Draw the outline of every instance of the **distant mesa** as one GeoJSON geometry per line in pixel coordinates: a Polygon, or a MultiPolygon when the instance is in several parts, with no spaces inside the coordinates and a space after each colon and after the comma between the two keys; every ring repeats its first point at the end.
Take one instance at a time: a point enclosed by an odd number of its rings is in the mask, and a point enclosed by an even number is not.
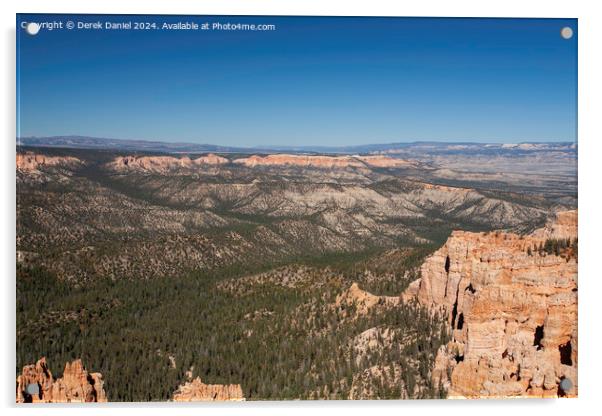
{"type": "Polygon", "coordinates": [[[560,143],[554,147],[550,146],[550,144],[546,143],[514,143],[512,144],[502,144],[501,147],[503,149],[531,150],[546,150],[551,148],[556,149],[576,149],[576,143],[566,144],[563,148],[560,143]]]}
{"type": "Polygon", "coordinates": [[[577,230],[577,211],[558,212],[544,228],[525,236],[502,232],[479,233],[454,231],[443,247],[427,258],[421,267],[421,278],[412,283],[402,296],[405,301],[415,298],[422,304],[434,310],[446,312],[451,329],[452,341],[440,348],[437,355],[433,372],[433,382],[446,388],[449,397],[477,398],[486,397],[577,397],[577,259],[572,244],[576,244],[577,230]],[[541,249],[550,238],[563,240],[563,253],[549,253],[541,249]],[[572,383],[561,383],[567,378],[572,383]]]}
{"type": "Polygon", "coordinates": [[[356,168],[375,167],[407,167],[414,166],[415,162],[378,155],[370,156],[332,156],[310,155],[284,154],[272,154],[265,156],[253,155],[246,158],[235,159],[233,163],[240,164],[248,167],[265,166],[293,166],[332,169],[333,168],[345,168],[352,167],[356,168]]]}
{"type": "Polygon", "coordinates": [[[229,163],[228,159],[211,153],[192,160],[187,156],[180,158],[169,156],[125,156],[115,158],[113,162],[109,163],[109,167],[118,171],[127,171],[132,170],[147,171],[157,173],[162,173],[181,168],[191,169],[207,165],[217,166],[229,163]]]}
{"type": "Polygon", "coordinates": [[[408,167],[418,167],[418,162],[385,156],[379,155],[375,155],[371,156],[363,156],[356,158],[373,167],[393,168],[408,167]]]}
{"type": "MultiPolygon", "coordinates": [[[[235,164],[245,166],[250,168],[266,166],[287,166],[330,169],[337,168],[357,168],[376,167],[389,168],[412,167],[418,166],[416,162],[379,155],[365,156],[334,156],[312,155],[282,154],[271,154],[265,156],[255,155],[231,161],[235,164]]],[[[140,170],[161,173],[181,168],[191,169],[204,165],[223,165],[229,163],[229,159],[211,153],[193,160],[186,156],[181,158],[170,156],[131,156],[117,157],[109,164],[110,168],[120,171],[129,170],[140,170]]]]}
{"type": "Polygon", "coordinates": [[[264,156],[253,155],[247,158],[236,159],[232,163],[241,164],[248,167],[265,166],[280,166],[287,165],[292,166],[326,168],[343,167],[363,167],[364,165],[359,161],[353,158],[346,156],[314,156],[304,155],[282,154],[272,154],[264,156]]]}
{"type": "Polygon", "coordinates": [[[44,356],[34,364],[23,366],[22,374],[17,377],[16,384],[16,403],[63,403],[108,402],[103,386],[102,374],[98,373],[89,373],[84,367],[80,359],[66,364],[62,378],[55,379],[49,369],[44,356]]]}
{"type": "Polygon", "coordinates": [[[193,162],[197,164],[204,164],[217,165],[229,163],[229,159],[213,154],[212,155],[211,153],[204,156],[202,156],[194,160],[193,162]]]}
{"type": "Polygon", "coordinates": [[[82,161],[75,157],[55,156],[50,156],[29,152],[24,153],[17,153],[16,158],[16,166],[17,170],[30,173],[38,171],[45,167],[58,167],[62,166],[67,167],[73,167],[82,163],[82,161]]]}
{"type": "MultiPolygon", "coordinates": [[[[391,168],[418,167],[417,162],[380,155],[360,156],[331,156],[284,154],[271,154],[266,156],[254,155],[244,158],[234,159],[233,163],[251,168],[261,166],[292,166],[329,169],[336,168],[363,168],[370,167],[391,168]]],[[[218,166],[230,163],[229,159],[212,153],[208,153],[195,159],[185,156],[181,157],[169,156],[119,156],[106,165],[111,169],[117,171],[146,171],[156,173],[165,173],[179,169],[194,169],[204,166],[218,166]]],[[[33,172],[45,167],[57,166],[74,167],[84,162],[75,157],[57,156],[50,156],[28,152],[17,154],[17,169],[24,172],[33,172]]]]}

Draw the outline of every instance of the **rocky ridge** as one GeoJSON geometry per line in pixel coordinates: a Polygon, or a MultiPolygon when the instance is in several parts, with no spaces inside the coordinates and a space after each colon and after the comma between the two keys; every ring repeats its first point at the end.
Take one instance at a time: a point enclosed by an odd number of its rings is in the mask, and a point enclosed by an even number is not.
{"type": "MultiPolygon", "coordinates": [[[[76,152],[81,163],[70,168],[65,165],[38,168],[42,171],[17,171],[17,248],[20,262],[46,267],[65,280],[78,281],[104,276],[113,278],[173,276],[194,269],[211,269],[257,259],[277,260],[290,255],[342,251],[359,251],[372,246],[394,248],[400,241],[420,244],[442,238],[448,231],[437,232],[445,228],[511,228],[515,230],[530,230],[544,222],[548,211],[546,204],[534,197],[527,203],[510,195],[488,193],[468,187],[460,187],[416,181],[369,169],[365,163],[361,169],[307,169],[303,168],[249,169],[227,161],[226,157],[207,155],[193,160],[182,155],[124,155],[76,152]],[[53,258],[40,254],[48,251],[55,253],[53,258]],[[40,188],[42,183],[52,183],[52,187],[40,188]]],[[[390,160],[369,156],[348,157],[377,161],[390,160]]],[[[58,156],[44,155],[49,161],[58,156]]],[[[405,163],[400,159],[389,159],[396,162],[405,163]]]]}
{"type": "Polygon", "coordinates": [[[369,156],[361,156],[356,158],[373,167],[391,168],[410,167],[418,167],[419,163],[415,161],[390,157],[381,155],[373,155],[369,156]]]}
{"type": "MultiPolygon", "coordinates": [[[[330,169],[337,168],[360,168],[373,167],[388,168],[417,167],[416,162],[381,155],[359,156],[330,156],[283,154],[272,154],[264,156],[256,155],[231,160],[235,164],[252,168],[260,166],[293,166],[297,167],[330,169]]],[[[117,157],[107,165],[112,170],[120,172],[131,171],[146,171],[156,173],[167,173],[181,168],[192,169],[204,166],[217,166],[230,163],[230,159],[210,153],[195,159],[185,156],[180,158],[171,156],[123,156],[117,157]]]]}
{"type": "Polygon", "coordinates": [[[103,386],[102,374],[98,373],[89,373],[79,359],[65,365],[63,377],[55,379],[49,369],[45,357],[43,357],[34,364],[23,366],[22,374],[17,377],[16,384],[16,403],[59,403],[76,402],[80,403],[89,402],[108,402],[103,386]]]}
{"type": "Polygon", "coordinates": [[[428,258],[421,267],[421,278],[412,283],[402,296],[405,301],[415,298],[422,304],[432,309],[446,312],[452,333],[452,341],[438,350],[433,376],[435,382],[447,388],[449,397],[477,398],[482,397],[577,397],[577,258],[560,256],[530,249],[540,245],[548,238],[577,238],[577,211],[559,212],[544,228],[526,236],[503,232],[483,233],[454,231],[444,246],[428,258]]]}
{"type": "Polygon", "coordinates": [[[248,167],[265,166],[291,166],[321,168],[325,169],[354,167],[355,168],[364,168],[366,165],[374,167],[409,167],[417,165],[413,162],[381,155],[365,156],[331,156],[309,155],[281,154],[272,154],[265,156],[253,155],[246,158],[235,159],[233,163],[240,164],[248,167]]]}
{"type": "Polygon", "coordinates": [[[372,308],[377,305],[395,306],[401,301],[401,297],[391,296],[378,296],[370,293],[359,288],[358,283],[352,283],[349,289],[338,295],[335,301],[335,307],[345,309],[350,307],[354,307],[357,314],[362,315],[366,314],[372,308]]]}
{"type": "Polygon", "coordinates": [[[30,173],[38,172],[41,168],[50,167],[66,166],[67,167],[74,167],[82,163],[78,158],[65,156],[50,156],[28,152],[26,153],[17,153],[16,158],[16,167],[18,171],[30,173]]]}
{"type": "Polygon", "coordinates": [[[197,377],[193,380],[185,383],[179,387],[177,391],[173,395],[173,401],[180,402],[211,401],[244,401],[245,399],[240,384],[231,384],[227,385],[215,384],[206,384],[201,381],[200,377],[197,377]]]}
{"type": "Polygon", "coordinates": [[[194,159],[187,156],[180,158],[169,156],[119,156],[107,165],[112,170],[121,172],[126,171],[146,171],[154,173],[166,173],[181,168],[191,169],[206,166],[217,166],[229,163],[229,159],[211,153],[194,159]]]}

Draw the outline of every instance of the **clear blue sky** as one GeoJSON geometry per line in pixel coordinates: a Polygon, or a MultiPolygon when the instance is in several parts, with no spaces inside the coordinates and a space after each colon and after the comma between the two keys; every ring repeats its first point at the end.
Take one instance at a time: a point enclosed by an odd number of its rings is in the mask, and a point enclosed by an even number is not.
{"type": "Polygon", "coordinates": [[[21,21],[117,21],[275,23],[276,31],[122,31],[42,30],[35,37],[17,29],[18,136],[82,135],[100,137],[190,142],[245,146],[260,145],[347,145],[427,140],[497,142],[576,140],[577,50],[577,19],[449,19],[427,18],[358,18],[155,16],[18,15],[17,28],[21,21]],[[561,27],[571,26],[575,36],[567,40],[560,36],[561,27]]]}

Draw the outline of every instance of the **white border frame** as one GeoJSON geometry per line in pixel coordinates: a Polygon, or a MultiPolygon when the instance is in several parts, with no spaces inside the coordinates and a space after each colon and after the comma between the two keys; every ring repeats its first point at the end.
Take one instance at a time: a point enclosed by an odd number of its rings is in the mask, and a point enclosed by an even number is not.
{"type": "Polygon", "coordinates": [[[1,142],[2,226],[3,233],[0,253],[4,273],[2,277],[2,336],[0,363],[0,404],[11,414],[75,415],[80,413],[121,415],[136,413],[153,415],[176,414],[228,414],[239,412],[246,415],[328,413],[337,412],[362,415],[375,410],[384,414],[409,413],[451,413],[501,415],[512,413],[567,414],[594,413],[602,372],[599,348],[602,344],[600,329],[602,285],[600,247],[602,232],[599,209],[602,199],[599,195],[600,186],[599,159],[602,155],[600,120],[602,116],[600,78],[602,71],[599,42],[602,38],[602,19],[593,1],[535,1],[517,0],[495,1],[455,0],[426,0],[410,2],[319,0],[214,0],[210,1],[170,0],[157,1],[103,0],[74,1],[6,0],[0,4],[3,30],[2,78],[5,94],[1,103],[5,136],[1,142]],[[41,408],[14,405],[15,321],[15,48],[15,17],[16,13],[84,13],[267,15],[390,16],[501,17],[554,17],[579,19],[579,115],[579,158],[580,264],[579,327],[580,331],[579,398],[572,400],[483,400],[477,401],[269,402],[249,402],[238,405],[219,404],[178,406],[163,403],[127,404],[111,404],[104,406],[48,406],[41,408]]]}

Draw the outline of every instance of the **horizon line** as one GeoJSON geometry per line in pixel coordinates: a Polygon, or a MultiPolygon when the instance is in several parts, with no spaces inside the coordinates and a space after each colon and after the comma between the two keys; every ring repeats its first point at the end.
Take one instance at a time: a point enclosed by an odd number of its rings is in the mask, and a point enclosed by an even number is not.
{"type": "Polygon", "coordinates": [[[450,144],[472,144],[493,145],[518,144],[568,143],[577,144],[578,139],[530,139],[519,141],[477,141],[480,139],[459,139],[455,140],[437,139],[410,139],[398,141],[386,141],[371,143],[349,144],[345,145],[303,144],[299,145],[293,144],[263,144],[249,145],[219,144],[207,142],[181,141],[167,141],[164,139],[132,139],[108,137],[77,135],[79,134],[70,134],[68,135],[60,135],[38,136],[33,135],[16,137],[17,145],[20,145],[19,141],[25,139],[52,139],[57,138],[90,139],[112,141],[160,143],[171,145],[190,145],[205,146],[228,147],[252,149],[259,148],[304,148],[308,147],[319,148],[335,148],[358,147],[390,145],[403,144],[423,144],[427,143],[450,144]]]}

